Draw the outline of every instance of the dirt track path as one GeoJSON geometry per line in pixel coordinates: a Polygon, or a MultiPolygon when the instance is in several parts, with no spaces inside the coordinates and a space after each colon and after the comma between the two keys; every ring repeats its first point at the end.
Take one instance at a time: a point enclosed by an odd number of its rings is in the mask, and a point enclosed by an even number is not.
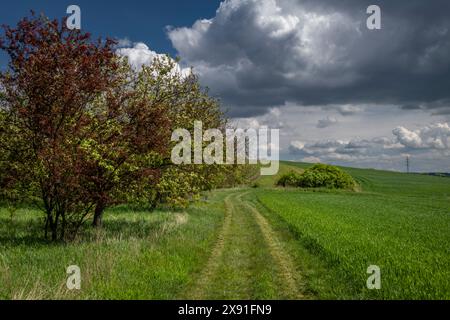
{"type": "Polygon", "coordinates": [[[293,260],[285,250],[276,233],[267,220],[250,201],[244,199],[251,192],[233,191],[224,199],[225,214],[223,226],[208,262],[187,295],[191,299],[303,299],[304,297],[299,288],[300,277],[293,260]]]}
{"type": "Polygon", "coordinates": [[[205,297],[206,289],[212,280],[213,276],[218,270],[220,261],[219,260],[223,252],[226,239],[229,237],[231,220],[233,209],[230,200],[231,194],[225,198],[224,203],[225,211],[224,222],[216,244],[213,250],[206,266],[201,274],[198,278],[197,282],[190,295],[192,299],[208,299],[208,297],[205,297]]]}

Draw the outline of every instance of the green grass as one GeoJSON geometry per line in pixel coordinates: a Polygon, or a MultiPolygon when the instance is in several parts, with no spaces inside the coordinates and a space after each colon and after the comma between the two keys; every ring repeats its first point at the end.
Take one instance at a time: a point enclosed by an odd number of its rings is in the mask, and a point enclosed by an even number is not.
{"type": "Polygon", "coordinates": [[[194,297],[232,299],[280,299],[301,296],[306,299],[450,299],[450,178],[359,169],[344,168],[359,184],[358,192],[319,189],[313,190],[273,187],[279,176],[293,169],[301,172],[311,165],[299,163],[282,163],[279,175],[256,180],[257,188],[218,190],[208,194],[208,199],[195,204],[185,211],[173,212],[163,210],[148,212],[125,206],[113,208],[106,213],[104,230],[96,231],[87,226],[78,242],[67,244],[52,244],[43,240],[43,213],[23,207],[11,218],[6,208],[0,208],[0,299],[181,299],[194,297]],[[66,290],[66,267],[78,264],[82,273],[82,291],[66,290]],[[378,265],[381,269],[382,290],[366,289],[368,265],[378,265]]]}
{"type": "Polygon", "coordinates": [[[176,213],[161,211],[154,212],[134,211],[126,207],[115,208],[106,213],[104,231],[94,232],[87,229],[79,242],[71,244],[50,244],[42,241],[42,220],[39,212],[28,209],[19,210],[12,222],[5,208],[0,210],[0,299],[175,299],[190,282],[193,274],[199,271],[206,262],[216,237],[216,233],[223,220],[223,193],[218,192],[206,203],[200,203],[185,211],[176,213]],[[66,291],[66,267],[74,264],[81,268],[82,291],[66,291]]]}
{"type": "MultiPolygon", "coordinates": [[[[266,245],[257,224],[255,222],[247,211],[246,214],[234,214],[231,218],[229,230],[227,232],[223,250],[217,258],[217,268],[214,273],[211,280],[204,289],[203,298],[216,299],[269,299],[275,295],[278,290],[273,286],[272,279],[275,273],[272,265],[265,264],[272,258],[265,248],[266,245]]],[[[232,209],[241,211],[245,210],[240,203],[235,203],[232,209]]]]}
{"type": "Polygon", "coordinates": [[[298,297],[297,286],[302,283],[294,275],[295,269],[279,257],[282,252],[282,246],[276,247],[277,252],[272,249],[277,245],[277,239],[257,217],[255,211],[248,204],[247,200],[241,199],[252,193],[248,190],[237,189],[230,194],[225,201],[227,210],[224,224],[216,247],[212,253],[207,267],[194,279],[192,288],[187,288],[185,298],[190,299],[219,299],[232,300],[239,299],[244,300],[285,299],[298,297]],[[290,277],[287,281],[281,274],[283,270],[290,277]]]}
{"type": "MultiPolygon", "coordinates": [[[[276,217],[283,221],[298,238],[300,246],[308,249],[309,254],[320,258],[327,266],[328,271],[348,286],[335,286],[332,282],[310,287],[322,298],[357,298],[410,299],[450,299],[450,179],[417,175],[410,175],[372,170],[352,169],[344,168],[361,184],[362,192],[338,192],[319,190],[312,191],[269,189],[258,190],[257,195],[260,202],[276,217]],[[367,270],[368,265],[379,265],[382,273],[382,290],[366,290],[367,270]]],[[[297,164],[301,168],[306,168],[305,164],[297,164]]],[[[312,277],[309,282],[318,281],[312,277]]]]}

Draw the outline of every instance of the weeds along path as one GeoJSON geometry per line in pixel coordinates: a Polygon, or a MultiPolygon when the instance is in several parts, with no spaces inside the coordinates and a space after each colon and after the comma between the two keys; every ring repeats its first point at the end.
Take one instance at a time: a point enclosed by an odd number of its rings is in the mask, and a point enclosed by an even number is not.
{"type": "Polygon", "coordinates": [[[304,298],[299,289],[298,283],[299,277],[292,259],[283,249],[278,237],[268,222],[255,207],[244,199],[251,191],[236,190],[230,193],[224,200],[225,214],[223,226],[209,260],[207,264],[186,294],[187,298],[192,299],[298,299],[304,298]]]}

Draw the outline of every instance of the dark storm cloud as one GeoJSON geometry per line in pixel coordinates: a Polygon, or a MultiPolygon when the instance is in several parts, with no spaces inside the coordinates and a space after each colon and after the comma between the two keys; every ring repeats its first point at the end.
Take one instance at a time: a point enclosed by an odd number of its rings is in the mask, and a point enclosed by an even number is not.
{"type": "Polygon", "coordinates": [[[416,104],[408,104],[401,106],[401,109],[404,110],[420,110],[421,108],[421,106],[416,104]]]}
{"type": "Polygon", "coordinates": [[[423,104],[407,104],[402,106],[401,109],[404,110],[418,110],[431,111],[433,116],[434,115],[446,115],[450,114],[450,99],[444,98],[446,99],[434,101],[422,103],[423,104]]]}
{"type": "Polygon", "coordinates": [[[205,84],[231,108],[230,115],[251,116],[266,112],[269,107],[283,105],[287,102],[306,105],[348,104],[368,103],[377,104],[390,103],[409,109],[413,106],[445,114],[450,107],[441,101],[450,101],[450,1],[444,0],[427,1],[419,0],[386,1],[336,0],[228,0],[223,3],[213,19],[198,21],[190,28],[169,29],[168,35],[186,65],[194,66],[205,84]],[[371,31],[366,28],[366,8],[373,3],[382,8],[382,30],[371,31]]]}
{"type": "Polygon", "coordinates": [[[338,123],[338,120],[336,118],[332,117],[328,117],[324,119],[320,119],[317,124],[317,128],[322,129],[329,127],[338,123]]]}

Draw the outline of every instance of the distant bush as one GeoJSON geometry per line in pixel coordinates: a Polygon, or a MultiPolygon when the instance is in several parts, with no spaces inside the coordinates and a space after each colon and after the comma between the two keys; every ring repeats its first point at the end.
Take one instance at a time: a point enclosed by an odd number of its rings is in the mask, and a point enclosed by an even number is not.
{"type": "Polygon", "coordinates": [[[299,187],[311,188],[318,188],[322,187],[336,189],[352,189],[357,185],[353,179],[350,175],[338,168],[334,166],[321,164],[318,164],[306,170],[301,177],[299,181],[299,187]]]}
{"type": "Polygon", "coordinates": [[[290,186],[306,188],[319,188],[342,189],[355,189],[356,183],[351,176],[342,170],[334,166],[322,164],[318,164],[306,170],[305,170],[303,174],[299,174],[295,172],[290,172],[282,176],[277,183],[278,185],[286,187],[286,186],[290,186]]]}
{"type": "Polygon", "coordinates": [[[299,186],[299,182],[301,178],[301,175],[298,173],[294,171],[290,171],[290,172],[283,175],[281,177],[278,181],[277,184],[278,186],[289,187],[287,186],[295,187],[299,186]]]}

